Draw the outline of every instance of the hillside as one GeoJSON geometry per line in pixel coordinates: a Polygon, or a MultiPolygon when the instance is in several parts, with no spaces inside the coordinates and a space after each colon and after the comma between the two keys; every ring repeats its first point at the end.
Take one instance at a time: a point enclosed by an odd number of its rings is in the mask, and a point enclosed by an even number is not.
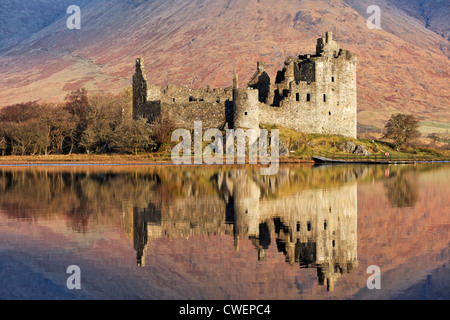
{"type": "MultiPolygon", "coordinates": [[[[0,3],[0,49],[10,47],[31,36],[32,34],[41,30],[64,16],[67,7],[74,2],[71,0],[42,0],[20,1],[2,0],[0,3]]],[[[82,4],[87,1],[83,0],[76,3],[82,4]]]]}
{"type": "MultiPolygon", "coordinates": [[[[4,14],[19,2],[6,0],[0,5],[2,21],[0,51],[0,106],[31,100],[60,101],[70,91],[83,86],[92,91],[103,90],[118,92],[129,86],[134,67],[134,59],[139,56],[145,57],[148,81],[161,86],[172,84],[194,86],[226,87],[231,84],[233,72],[237,72],[242,86],[250,79],[258,61],[266,62],[272,81],[287,56],[314,52],[317,38],[323,36],[326,31],[333,31],[335,40],[344,48],[355,52],[358,57],[358,123],[372,127],[382,127],[392,113],[399,111],[416,113],[420,119],[429,123],[450,121],[449,95],[448,91],[450,44],[448,38],[449,22],[441,15],[448,11],[448,1],[364,0],[277,0],[199,0],[186,2],[181,0],[90,0],[82,6],[82,30],[68,30],[66,26],[65,1],[61,0],[45,16],[38,15],[41,22],[33,23],[36,12],[31,9],[21,19],[24,31],[12,36],[5,28],[13,23],[20,25],[15,15],[4,14]],[[377,3],[382,11],[382,30],[369,30],[366,25],[366,7],[377,3]]],[[[29,1],[40,8],[49,0],[29,1]]]]}

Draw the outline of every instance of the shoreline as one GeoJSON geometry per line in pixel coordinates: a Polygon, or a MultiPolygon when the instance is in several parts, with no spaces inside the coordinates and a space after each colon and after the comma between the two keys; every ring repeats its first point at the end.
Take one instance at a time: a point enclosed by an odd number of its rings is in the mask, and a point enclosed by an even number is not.
{"type": "MultiPolygon", "coordinates": [[[[233,164],[227,164],[225,158],[223,164],[207,164],[203,158],[203,164],[195,164],[192,157],[192,164],[174,164],[169,156],[165,155],[157,155],[155,156],[150,154],[140,155],[96,155],[74,154],[72,155],[22,156],[0,156],[0,167],[56,167],[60,166],[71,167],[80,167],[84,166],[88,167],[111,166],[121,167],[128,166],[175,166],[179,167],[184,166],[247,166],[262,166],[260,167],[270,166],[271,162],[267,164],[250,164],[247,157],[245,164],[238,164],[236,158],[233,164]]],[[[294,164],[315,165],[313,157],[302,158],[290,156],[291,157],[280,157],[279,161],[279,165],[294,164]]],[[[415,163],[448,163],[450,159],[446,158],[439,159],[435,159],[424,160],[416,160],[415,163]]],[[[401,162],[394,159],[392,163],[400,164],[401,162]]]]}
{"type": "MultiPolygon", "coordinates": [[[[51,166],[140,166],[138,165],[147,166],[151,165],[168,166],[198,166],[209,165],[205,163],[199,164],[185,164],[178,165],[173,163],[169,156],[135,155],[58,155],[36,156],[0,156],[0,167],[11,167],[18,166],[22,167],[51,166]]],[[[311,159],[307,159],[287,157],[280,157],[279,164],[312,164],[315,162],[311,159]]],[[[212,164],[215,165],[249,165],[248,163],[244,164],[239,164],[235,162],[234,164],[226,164],[224,158],[224,164],[212,164]]],[[[258,163],[257,165],[265,166],[258,163]]]]}

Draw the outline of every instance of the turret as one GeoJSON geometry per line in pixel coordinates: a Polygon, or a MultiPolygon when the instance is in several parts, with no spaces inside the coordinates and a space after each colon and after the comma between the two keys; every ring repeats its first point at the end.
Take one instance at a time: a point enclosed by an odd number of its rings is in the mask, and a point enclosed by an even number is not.
{"type": "Polygon", "coordinates": [[[240,128],[245,129],[254,129],[259,131],[259,109],[258,90],[249,88],[234,88],[233,91],[234,111],[233,120],[233,128],[236,129],[240,128]]]}

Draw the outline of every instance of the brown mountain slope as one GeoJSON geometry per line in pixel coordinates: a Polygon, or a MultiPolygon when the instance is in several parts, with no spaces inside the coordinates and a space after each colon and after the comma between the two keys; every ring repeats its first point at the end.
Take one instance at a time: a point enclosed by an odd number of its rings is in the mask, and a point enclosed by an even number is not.
{"type": "Polygon", "coordinates": [[[424,23],[388,1],[378,1],[382,11],[382,30],[369,30],[366,25],[366,8],[374,1],[358,0],[321,0],[317,1],[261,0],[240,1],[232,0],[200,0],[187,2],[182,0],[128,1],[92,0],[82,8],[82,30],[70,30],[66,28],[66,17],[41,30],[19,45],[0,53],[0,106],[30,100],[61,100],[67,92],[83,86],[91,90],[108,90],[117,92],[129,85],[134,66],[134,57],[145,57],[148,81],[161,86],[170,84],[219,87],[229,86],[234,72],[238,73],[242,86],[250,79],[258,61],[266,62],[273,82],[277,70],[281,68],[286,57],[315,51],[316,39],[329,30],[333,31],[337,42],[344,48],[354,51],[358,57],[358,123],[381,127],[394,111],[416,112],[422,120],[450,122],[449,95],[449,41],[426,27],[424,23]]]}

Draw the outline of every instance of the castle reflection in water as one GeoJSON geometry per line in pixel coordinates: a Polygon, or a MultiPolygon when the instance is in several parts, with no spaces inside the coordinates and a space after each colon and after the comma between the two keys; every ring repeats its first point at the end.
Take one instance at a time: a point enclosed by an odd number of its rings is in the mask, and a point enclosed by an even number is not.
{"type": "MultiPolygon", "coordinates": [[[[326,172],[317,174],[319,182],[310,181],[306,184],[302,177],[289,168],[280,170],[277,176],[261,176],[256,172],[243,169],[216,172],[209,180],[216,190],[215,195],[188,188],[187,192],[177,197],[170,196],[170,201],[160,201],[161,194],[152,196],[147,202],[143,199],[137,201],[126,201],[123,205],[124,222],[133,238],[138,266],[144,266],[148,248],[154,240],[165,237],[173,239],[212,235],[229,235],[233,237],[235,250],[239,251],[239,243],[244,239],[249,239],[258,253],[258,259],[263,262],[266,258],[266,253],[270,246],[276,246],[277,250],[285,255],[286,263],[304,268],[316,268],[319,284],[332,291],[341,274],[350,272],[358,266],[357,249],[357,178],[367,173],[367,169],[357,168],[342,169],[334,175],[326,172]],[[328,180],[324,186],[323,179],[328,180]]],[[[308,174],[308,180],[316,176],[308,174]]],[[[157,182],[162,178],[155,176],[157,182]]]]}

